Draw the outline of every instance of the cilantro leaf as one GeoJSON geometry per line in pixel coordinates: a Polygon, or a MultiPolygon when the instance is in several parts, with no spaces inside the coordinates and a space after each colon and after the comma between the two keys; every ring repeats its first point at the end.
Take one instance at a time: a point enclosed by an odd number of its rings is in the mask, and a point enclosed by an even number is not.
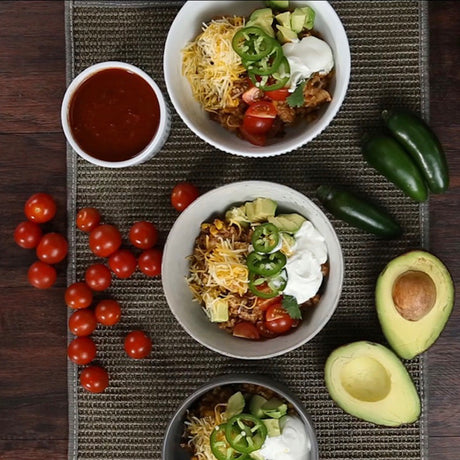
{"type": "Polygon", "coordinates": [[[292,319],[302,319],[302,314],[297,301],[295,297],[290,295],[283,295],[282,301],[282,305],[292,319]]]}
{"type": "Polygon", "coordinates": [[[306,83],[306,81],[302,81],[296,88],[292,94],[286,99],[287,102],[290,107],[302,107],[304,104],[304,97],[303,93],[306,83]]]}

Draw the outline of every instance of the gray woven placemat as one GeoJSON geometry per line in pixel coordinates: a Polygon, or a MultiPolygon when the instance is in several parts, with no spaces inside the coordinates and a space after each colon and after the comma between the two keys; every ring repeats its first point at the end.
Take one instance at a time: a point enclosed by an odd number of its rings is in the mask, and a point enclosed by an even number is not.
{"type": "MultiPolygon", "coordinates": [[[[427,48],[426,3],[417,1],[365,1],[335,0],[334,5],[348,32],[352,55],[352,73],[348,95],[338,116],[320,137],[301,149],[281,157],[262,159],[246,159],[222,153],[207,145],[193,134],[174,112],[171,134],[162,151],[147,164],[119,171],[99,168],[81,160],[68,149],[69,238],[71,242],[69,281],[82,280],[85,268],[95,260],[88,249],[87,236],[74,229],[75,210],[85,206],[95,206],[102,212],[105,221],[118,225],[125,237],[130,225],[137,220],[150,220],[156,223],[164,240],[177,215],[169,203],[170,190],[179,181],[188,180],[198,185],[202,192],[236,180],[261,179],[284,183],[311,197],[318,183],[340,183],[348,185],[381,203],[400,221],[407,232],[398,241],[382,242],[332,218],[343,248],[346,270],[343,295],[336,313],[324,330],[310,343],[284,356],[268,360],[245,362],[217,355],[192,340],[175,321],[166,304],[159,279],[147,279],[137,272],[129,281],[115,280],[108,294],[121,302],[123,309],[123,320],[113,329],[98,329],[93,335],[98,348],[98,361],[109,370],[110,388],[101,395],[89,394],[79,387],[77,366],[69,364],[69,459],[161,459],[161,445],[166,424],[181,400],[212,376],[233,372],[265,374],[284,382],[300,397],[311,414],[317,430],[321,459],[427,459],[426,404],[420,422],[407,427],[390,429],[374,426],[346,415],[331,402],[323,383],[323,368],[327,355],[334,347],[353,340],[368,339],[384,343],[374,309],[373,288],[377,274],[389,259],[408,249],[426,245],[427,207],[414,204],[363,162],[358,141],[363,131],[378,124],[380,110],[385,107],[402,105],[427,114],[427,48]],[[135,361],[125,357],[122,344],[125,334],[135,328],[145,329],[154,339],[154,347],[150,359],[135,361]]],[[[104,2],[66,1],[66,16],[68,81],[89,65],[104,60],[121,60],[137,65],[150,74],[165,92],[162,68],[162,53],[169,26],[183,2],[104,2]]],[[[423,358],[406,363],[424,401],[425,374],[423,358]]]]}

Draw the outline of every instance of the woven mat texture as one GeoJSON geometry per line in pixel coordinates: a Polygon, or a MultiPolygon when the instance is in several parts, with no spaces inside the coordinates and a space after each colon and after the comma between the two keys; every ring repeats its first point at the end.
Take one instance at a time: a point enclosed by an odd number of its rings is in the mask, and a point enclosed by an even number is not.
{"type": "MultiPolygon", "coordinates": [[[[341,111],[325,132],[306,146],[286,155],[264,159],[242,158],[218,151],[196,137],[173,110],[171,134],[162,151],[146,164],[123,170],[99,168],[78,158],[73,151],[68,150],[69,233],[72,249],[68,281],[83,280],[86,267],[96,260],[89,251],[87,235],[74,229],[75,210],[88,206],[96,207],[103,213],[104,221],[118,226],[126,238],[130,225],[137,220],[155,221],[164,242],[177,214],[169,203],[170,191],[178,181],[192,181],[204,192],[224,184],[240,180],[258,179],[283,183],[311,197],[319,183],[338,183],[349,186],[383,205],[406,229],[404,236],[396,241],[384,242],[331,218],[343,247],[346,273],[341,301],[333,318],[313,341],[290,353],[273,359],[247,362],[218,355],[195,342],[176,322],[164,298],[160,279],[148,279],[138,272],[128,280],[114,280],[108,294],[120,302],[123,309],[122,321],[113,328],[98,328],[93,335],[98,348],[97,361],[109,370],[111,386],[101,395],[90,394],[80,388],[77,367],[69,364],[69,416],[70,426],[69,459],[160,459],[164,430],[179,402],[211,377],[232,372],[264,374],[287,384],[301,399],[312,416],[318,433],[320,459],[373,459],[404,460],[426,458],[425,412],[420,422],[407,427],[393,429],[374,426],[349,416],[336,407],[329,397],[323,381],[323,366],[328,355],[335,347],[354,340],[367,339],[385,343],[375,314],[373,290],[377,275],[389,259],[408,249],[423,246],[426,236],[426,206],[418,206],[365,164],[360,153],[359,140],[363,132],[379,125],[379,113],[383,107],[405,106],[426,114],[425,3],[416,1],[361,1],[337,0],[332,2],[343,22],[348,34],[352,53],[352,72],[349,90],[341,111]],[[123,350],[123,339],[127,332],[138,328],[146,330],[155,341],[150,359],[137,361],[127,358],[123,350]]],[[[100,2],[68,1],[66,7],[68,81],[89,65],[106,60],[120,60],[139,66],[153,77],[166,94],[162,69],[163,50],[168,30],[182,2],[100,2]]],[[[424,377],[423,360],[419,358],[405,363],[424,399],[424,377]]]]}

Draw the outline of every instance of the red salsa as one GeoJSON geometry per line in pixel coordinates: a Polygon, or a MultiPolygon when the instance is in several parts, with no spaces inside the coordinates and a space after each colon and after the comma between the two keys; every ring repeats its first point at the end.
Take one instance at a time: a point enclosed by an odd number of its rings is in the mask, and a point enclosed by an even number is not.
{"type": "Polygon", "coordinates": [[[69,117],[70,127],[73,135],[80,148],[89,155],[100,160],[115,162],[124,161],[134,157],[146,147],[155,135],[158,129],[160,117],[160,110],[158,101],[153,89],[145,80],[133,72],[120,68],[113,68],[99,71],[85,80],[75,92],[70,102],[69,117]]]}

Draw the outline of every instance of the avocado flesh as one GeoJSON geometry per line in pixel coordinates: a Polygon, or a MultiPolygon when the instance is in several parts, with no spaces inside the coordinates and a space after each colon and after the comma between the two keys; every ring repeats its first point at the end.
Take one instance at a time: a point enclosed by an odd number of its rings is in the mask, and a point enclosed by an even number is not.
{"type": "Polygon", "coordinates": [[[243,394],[240,392],[236,392],[238,393],[235,393],[231,396],[230,397],[227,402],[227,407],[225,412],[227,419],[229,419],[235,415],[242,413],[245,406],[245,400],[243,394]]]}
{"type": "Polygon", "coordinates": [[[272,200],[268,198],[258,197],[254,201],[245,203],[245,212],[250,222],[254,223],[257,222],[262,222],[274,216],[277,208],[277,203],[272,200]]]}
{"type": "Polygon", "coordinates": [[[375,298],[377,313],[385,337],[392,348],[399,356],[405,359],[411,359],[427,350],[437,339],[443,330],[453,308],[454,296],[454,287],[451,276],[442,262],[435,256],[425,251],[418,250],[403,254],[390,261],[381,273],[376,283],[375,298]]]}
{"type": "Polygon", "coordinates": [[[306,220],[303,216],[295,213],[290,214],[279,214],[278,216],[268,217],[267,220],[278,228],[280,231],[294,234],[298,231],[306,220]]]}
{"type": "Polygon", "coordinates": [[[269,8],[264,8],[262,9],[258,9],[253,12],[250,17],[246,25],[248,27],[253,26],[258,27],[264,31],[268,36],[274,37],[275,35],[274,31],[272,27],[273,19],[273,11],[269,8]]]}
{"type": "Polygon", "coordinates": [[[373,342],[359,341],[340,347],[332,352],[327,360],[325,368],[325,382],[331,398],[346,412],[361,419],[380,425],[389,426],[397,426],[414,422],[419,418],[421,409],[420,399],[413,382],[405,367],[396,355],[390,350],[382,345],[373,342]]]}

